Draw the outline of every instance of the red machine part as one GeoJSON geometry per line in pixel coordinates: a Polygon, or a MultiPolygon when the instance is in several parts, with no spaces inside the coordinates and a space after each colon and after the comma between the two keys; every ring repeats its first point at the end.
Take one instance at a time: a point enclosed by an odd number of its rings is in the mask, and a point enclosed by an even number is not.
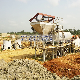
{"type": "Polygon", "coordinates": [[[42,18],[45,17],[48,18],[48,22],[52,21],[52,19],[54,24],[54,22],[55,16],[53,16],[41,13],[37,13],[34,17],[29,20],[30,22],[34,19],[38,19],[37,18],[38,15],[42,15],[42,18]],[[49,21],[49,18],[53,18],[51,19],[49,21]],[[46,17],[46,16],[47,16],[48,17],[46,17]]]}

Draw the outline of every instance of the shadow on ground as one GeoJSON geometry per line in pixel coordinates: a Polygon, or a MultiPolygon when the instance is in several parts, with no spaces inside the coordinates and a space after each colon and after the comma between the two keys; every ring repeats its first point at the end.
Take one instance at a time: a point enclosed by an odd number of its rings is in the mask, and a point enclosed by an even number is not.
{"type": "MultiPolygon", "coordinates": [[[[12,60],[15,59],[26,59],[26,58],[38,60],[39,61],[43,61],[43,55],[41,54],[37,54],[35,59],[35,54],[25,54],[23,55],[22,55],[10,57],[12,60]]],[[[51,58],[47,57],[46,56],[46,61],[51,60],[51,58]]]]}

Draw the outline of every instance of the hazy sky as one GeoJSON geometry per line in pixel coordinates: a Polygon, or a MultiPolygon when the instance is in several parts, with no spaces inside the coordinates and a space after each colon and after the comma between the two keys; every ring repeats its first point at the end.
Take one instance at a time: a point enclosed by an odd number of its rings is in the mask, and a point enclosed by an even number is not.
{"type": "Polygon", "coordinates": [[[68,28],[74,29],[75,26],[75,29],[80,29],[79,26],[80,28],[80,0],[0,0],[0,33],[5,32],[9,32],[13,31],[14,32],[18,32],[23,30],[28,32],[32,32],[29,20],[31,18],[37,13],[42,13],[50,15],[57,17],[62,17],[63,19],[62,23],[61,21],[60,24],[64,26],[64,29],[70,29],[68,28]]]}

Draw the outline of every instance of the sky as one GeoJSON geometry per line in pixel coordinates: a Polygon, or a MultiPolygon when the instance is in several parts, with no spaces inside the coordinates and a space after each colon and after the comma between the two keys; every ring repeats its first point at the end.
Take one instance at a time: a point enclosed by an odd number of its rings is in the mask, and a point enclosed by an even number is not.
{"type": "Polygon", "coordinates": [[[59,24],[64,26],[62,27],[65,29],[74,29],[78,30],[80,26],[80,0],[0,0],[0,33],[13,32],[11,31],[15,32],[19,32],[23,30],[26,32],[32,32],[30,23],[29,19],[31,19],[35,14],[40,13],[51,15],[56,17],[54,18],[58,17],[63,18],[63,21],[61,21],[61,19],[59,24]]]}

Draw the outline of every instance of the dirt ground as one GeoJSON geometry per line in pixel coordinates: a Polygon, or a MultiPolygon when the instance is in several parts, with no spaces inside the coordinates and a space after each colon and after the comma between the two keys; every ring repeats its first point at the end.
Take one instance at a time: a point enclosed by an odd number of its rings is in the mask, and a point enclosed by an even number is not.
{"type": "MultiPolygon", "coordinates": [[[[37,49],[36,51],[37,57],[35,61],[39,62],[41,64],[45,67],[48,68],[46,69],[52,72],[52,73],[56,73],[57,75],[61,77],[66,76],[66,77],[71,78],[77,75],[80,75],[80,53],[71,54],[66,56],[61,57],[51,60],[44,62],[43,63],[43,58],[42,56],[40,62],[38,58],[40,58],[42,52],[42,50],[40,54],[40,50],[37,49]]],[[[1,52],[0,50],[0,59],[3,59],[7,62],[11,61],[15,59],[31,59],[29,60],[34,59],[35,59],[35,49],[29,48],[24,48],[24,49],[10,50],[6,50],[1,52]]]]}
{"type": "Polygon", "coordinates": [[[45,67],[50,71],[53,73],[55,73],[59,76],[61,77],[65,76],[69,78],[71,78],[77,75],[80,75],[80,53],[75,53],[77,54],[73,54],[65,56],[51,60],[43,63],[44,67],[45,67]]]}
{"type": "MultiPolygon", "coordinates": [[[[65,56],[54,59],[49,61],[43,62],[42,51],[40,49],[36,49],[36,52],[37,56],[36,61],[43,65],[45,67],[50,71],[53,73],[55,73],[61,77],[65,76],[71,78],[77,75],[80,75],[80,53],[77,53],[65,56]],[[39,59],[40,57],[40,61],[39,59]]],[[[0,49],[0,59],[3,59],[7,62],[11,61],[15,59],[35,59],[35,49],[29,48],[25,48],[23,49],[12,50],[8,50],[2,51],[0,49]]],[[[1,45],[0,47],[1,49],[1,45]]],[[[26,47],[26,44],[25,45],[26,47]]]]}
{"type": "MultiPolygon", "coordinates": [[[[10,50],[6,50],[1,52],[0,50],[0,59],[3,59],[7,62],[12,61],[14,59],[24,59],[28,58],[32,59],[30,58],[35,59],[35,49],[29,48],[24,48],[24,49],[10,50]]],[[[36,50],[36,54],[39,55],[39,50],[36,50]]]]}

